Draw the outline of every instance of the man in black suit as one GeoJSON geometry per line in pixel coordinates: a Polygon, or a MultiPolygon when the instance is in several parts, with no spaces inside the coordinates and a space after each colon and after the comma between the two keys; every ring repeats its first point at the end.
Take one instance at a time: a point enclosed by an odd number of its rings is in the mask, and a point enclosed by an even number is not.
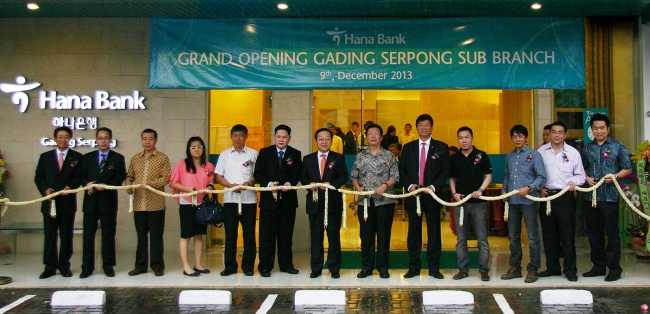
{"type": "MultiPolygon", "coordinates": [[[[342,197],[340,192],[322,187],[320,188],[313,188],[308,192],[306,208],[310,223],[311,235],[311,271],[310,278],[318,278],[322,273],[324,257],[324,231],[327,232],[329,246],[327,262],[332,278],[340,278],[341,255],[340,232],[342,220],[342,197]],[[325,195],[326,191],[328,195],[328,224],[325,231],[324,223],[325,195]],[[313,192],[318,192],[318,202],[313,201],[313,192]]],[[[348,181],[348,174],[344,156],[330,150],[333,133],[326,128],[321,128],[315,132],[314,137],[317,143],[318,151],[304,156],[301,177],[301,181],[303,185],[314,183],[326,183],[338,189],[348,181]]]]}
{"type": "Polygon", "coordinates": [[[346,133],[344,140],[344,154],[357,154],[358,147],[358,143],[357,138],[359,135],[359,125],[357,122],[353,122],[350,131],[346,133]]]}
{"type": "MultiPolygon", "coordinates": [[[[44,201],[41,206],[44,222],[44,251],[43,262],[46,268],[39,278],[45,279],[55,275],[57,268],[63,277],[71,277],[72,273],[70,269],[70,259],[73,253],[73,232],[76,209],[76,194],[62,194],[54,198],[57,213],[51,213],[51,201],[44,201]],[[57,240],[59,236],[61,241],[61,248],[57,251],[57,240]]],[[[79,187],[81,181],[77,171],[84,155],[69,148],[69,142],[73,134],[71,129],[67,127],[57,127],[54,132],[54,138],[57,148],[40,155],[35,175],[35,183],[40,193],[44,196],[60,191],[79,187]]]]}
{"type": "MultiPolygon", "coordinates": [[[[262,277],[269,277],[274,266],[276,247],[280,271],[295,275],[299,272],[293,265],[292,241],[296,215],[296,209],[298,205],[296,190],[289,190],[283,189],[274,193],[270,192],[261,192],[260,204],[259,233],[259,262],[258,269],[262,277]]],[[[255,180],[263,187],[294,186],[300,181],[300,175],[302,164],[301,152],[289,146],[291,129],[288,125],[280,125],[275,128],[274,145],[261,149],[255,166],[254,175],[255,180]]]]}
{"type": "MultiPolygon", "coordinates": [[[[99,187],[87,191],[83,204],[84,217],[83,222],[83,248],[82,271],[80,278],[86,278],[93,274],[95,267],[95,237],[99,221],[101,222],[102,256],[102,266],[107,277],[114,277],[115,273],[113,268],[116,264],[115,249],[115,240],[117,220],[118,200],[117,190],[107,190],[99,187]]],[[[103,184],[114,186],[121,186],[126,177],[125,157],[109,148],[112,138],[112,129],[101,127],[96,132],[96,142],[99,149],[85,154],[80,173],[84,185],[103,184]]]]}
{"type": "MultiPolygon", "coordinates": [[[[422,114],[416,120],[416,124],[419,140],[413,141],[404,145],[399,165],[399,173],[402,185],[410,192],[422,187],[428,188],[439,195],[448,178],[449,170],[449,152],[447,144],[433,139],[431,135],[433,124],[433,118],[427,114],[422,114]]],[[[441,242],[440,219],[440,210],[442,205],[426,193],[419,194],[421,211],[426,217],[428,240],[426,255],[428,263],[429,276],[439,279],[445,278],[440,272],[441,242]]],[[[404,278],[419,276],[421,268],[420,256],[422,245],[422,217],[417,215],[416,195],[405,199],[405,207],[409,216],[408,227],[407,246],[409,253],[409,269],[404,278]]]]}

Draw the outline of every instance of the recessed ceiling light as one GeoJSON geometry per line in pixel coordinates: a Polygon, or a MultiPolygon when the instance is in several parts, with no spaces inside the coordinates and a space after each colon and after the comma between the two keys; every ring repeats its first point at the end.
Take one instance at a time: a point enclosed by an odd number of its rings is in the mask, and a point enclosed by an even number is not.
{"type": "Polygon", "coordinates": [[[537,3],[533,3],[531,6],[532,9],[537,10],[541,9],[542,5],[541,7],[541,4],[537,3]]]}
{"type": "Polygon", "coordinates": [[[40,8],[36,3],[27,3],[27,8],[30,10],[36,10],[40,8]]]}
{"type": "Polygon", "coordinates": [[[285,3],[279,3],[277,6],[277,8],[281,10],[285,10],[288,9],[288,5],[285,3]]]}

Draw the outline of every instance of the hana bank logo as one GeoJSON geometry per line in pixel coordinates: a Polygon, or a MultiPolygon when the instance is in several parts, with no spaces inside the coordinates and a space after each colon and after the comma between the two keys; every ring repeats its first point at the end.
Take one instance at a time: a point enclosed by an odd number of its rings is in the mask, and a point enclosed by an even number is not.
{"type": "Polygon", "coordinates": [[[339,35],[346,33],[347,31],[348,30],[339,31],[338,27],[335,27],[334,31],[327,31],[327,34],[331,36],[332,36],[332,40],[335,41],[337,46],[339,46],[341,41],[341,36],[339,35]]]}
{"type": "Polygon", "coordinates": [[[17,76],[15,80],[17,84],[7,83],[0,83],[0,90],[5,93],[11,93],[11,100],[13,104],[19,106],[19,110],[22,114],[26,111],[29,104],[29,96],[24,92],[32,90],[40,86],[42,83],[35,82],[26,84],[26,78],[22,76],[17,76]]]}

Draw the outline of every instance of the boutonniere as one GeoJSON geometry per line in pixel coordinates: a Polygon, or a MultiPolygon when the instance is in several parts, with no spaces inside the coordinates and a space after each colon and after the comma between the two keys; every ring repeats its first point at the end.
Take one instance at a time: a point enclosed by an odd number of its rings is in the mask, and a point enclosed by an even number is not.
{"type": "Polygon", "coordinates": [[[109,170],[113,170],[114,168],[114,167],[112,164],[108,166],[107,169],[109,170]]]}
{"type": "Polygon", "coordinates": [[[250,166],[254,164],[254,161],[250,160],[249,160],[244,163],[243,164],[244,167],[246,167],[250,166]]]}
{"type": "Polygon", "coordinates": [[[440,153],[438,152],[434,153],[431,157],[431,159],[435,160],[436,159],[440,157],[440,153]]]}
{"type": "Polygon", "coordinates": [[[482,158],[482,154],[480,153],[479,152],[476,156],[475,161],[474,159],[474,163],[475,165],[480,163],[482,158]]]}
{"type": "Polygon", "coordinates": [[[531,152],[526,159],[527,162],[531,162],[533,158],[533,153],[531,152]]]}
{"type": "Polygon", "coordinates": [[[564,163],[570,162],[569,161],[569,160],[565,152],[564,153],[563,151],[562,156],[564,163]]]}
{"type": "Polygon", "coordinates": [[[294,159],[293,161],[292,156],[289,156],[286,161],[286,164],[289,166],[293,166],[294,164],[294,159]]]}
{"type": "Polygon", "coordinates": [[[70,165],[71,168],[75,168],[79,162],[78,160],[73,160],[75,161],[71,161],[69,165],[70,165]]]}
{"type": "Polygon", "coordinates": [[[611,149],[607,149],[604,153],[603,151],[603,156],[602,156],[604,159],[609,158],[611,151],[611,149]]]}
{"type": "Polygon", "coordinates": [[[384,167],[388,168],[389,167],[388,163],[384,161],[383,164],[384,167]]]}
{"type": "Polygon", "coordinates": [[[331,161],[327,166],[327,168],[331,170],[335,166],[336,162],[337,161],[331,161]]]}

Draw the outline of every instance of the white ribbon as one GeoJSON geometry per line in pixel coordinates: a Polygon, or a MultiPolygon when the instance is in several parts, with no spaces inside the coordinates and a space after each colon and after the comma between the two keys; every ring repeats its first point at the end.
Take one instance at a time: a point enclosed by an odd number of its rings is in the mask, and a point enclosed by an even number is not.
{"type": "Polygon", "coordinates": [[[347,212],[346,214],[347,208],[347,195],[346,193],[342,193],[343,206],[342,211],[342,227],[345,231],[347,228],[347,212]]]}
{"type": "Polygon", "coordinates": [[[546,204],[546,214],[548,218],[551,214],[551,201],[547,201],[546,204]]]}
{"type": "Polygon", "coordinates": [[[421,210],[420,199],[420,195],[417,195],[416,198],[416,212],[418,216],[421,216],[421,210]]]}
{"type": "Polygon", "coordinates": [[[462,206],[460,206],[459,219],[459,226],[462,227],[463,227],[464,223],[464,207],[462,206]]]}
{"type": "Polygon", "coordinates": [[[506,222],[508,221],[509,203],[506,199],[504,202],[504,221],[506,222]]]}
{"type": "Polygon", "coordinates": [[[241,197],[241,193],[237,193],[238,195],[238,215],[241,216],[242,214],[242,206],[241,197]]]}
{"type": "Polygon", "coordinates": [[[326,228],[328,225],[328,190],[325,190],[325,195],[324,212],[324,227],[326,228]]]}
{"type": "Polygon", "coordinates": [[[134,193],[131,193],[129,197],[129,208],[128,212],[131,213],[132,213],[134,208],[133,209],[134,205],[133,207],[134,201],[134,193]]]}
{"type": "Polygon", "coordinates": [[[368,198],[366,197],[365,196],[363,200],[364,212],[364,222],[367,221],[368,217],[368,198]]]}
{"type": "Polygon", "coordinates": [[[595,188],[592,193],[592,208],[596,208],[597,206],[597,193],[595,188]]]}
{"type": "Polygon", "coordinates": [[[56,218],[57,214],[56,207],[56,203],[54,199],[52,199],[51,202],[51,210],[50,215],[52,218],[56,218]]]}
{"type": "Polygon", "coordinates": [[[192,204],[193,206],[197,206],[197,195],[195,194],[193,195],[192,196],[192,204]]]}

